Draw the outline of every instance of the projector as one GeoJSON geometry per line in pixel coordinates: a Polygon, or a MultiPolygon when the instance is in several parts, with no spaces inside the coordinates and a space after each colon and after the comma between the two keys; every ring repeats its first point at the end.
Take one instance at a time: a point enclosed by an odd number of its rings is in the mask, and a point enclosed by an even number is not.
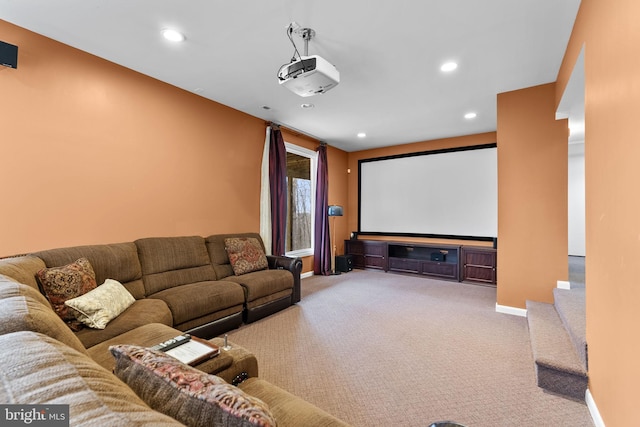
{"type": "Polygon", "coordinates": [[[302,56],[300,59],[281,67],[278,73],[279,83],[298,95],[304,97],[312,96],[317,94],[324,93],[338,85],[340,78],[339,71],[330,63],[318,55],[302,56]]]}

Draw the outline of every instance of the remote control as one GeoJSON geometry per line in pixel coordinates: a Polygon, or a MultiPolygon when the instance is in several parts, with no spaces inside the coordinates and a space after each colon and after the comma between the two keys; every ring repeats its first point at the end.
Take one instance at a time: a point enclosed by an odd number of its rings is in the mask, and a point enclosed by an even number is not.
{"type": "Polygon", "coordinates": [[[164,352],[179,346],[184,343],[188,342],[192,337],[188,334],[183,334],[149,348],[153,350],[163,351],[164,352]]]}

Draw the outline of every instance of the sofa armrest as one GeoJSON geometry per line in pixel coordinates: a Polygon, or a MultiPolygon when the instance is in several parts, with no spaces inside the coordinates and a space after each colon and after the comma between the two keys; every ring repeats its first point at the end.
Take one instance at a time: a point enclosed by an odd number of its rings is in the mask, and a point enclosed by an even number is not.
{"type": "Polygon", "coordinates": [[[301,300],[301,281],[302,259],[298,257],[291,257],[281,256],[267,255],[268,265],[269,263],[269,269],[285,269],[289,271],[293,274],[294,282],[293,286],[292,303],[293,305],[301,300]]]}

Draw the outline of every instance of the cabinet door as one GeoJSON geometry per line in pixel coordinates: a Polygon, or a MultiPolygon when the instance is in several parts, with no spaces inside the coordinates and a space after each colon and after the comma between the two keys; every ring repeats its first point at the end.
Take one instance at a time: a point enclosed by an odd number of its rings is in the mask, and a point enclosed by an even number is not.
{"type": "Polygon", "coordinates": [[[387,270],[387,246],[386,242],[380,242],[364,241],[364,263],[366,268],[370,268],[387,270]]]}
{"type": "Polygon", "coordinates": [[[398,258],[391,257],[388,259],[389,267],[389,271],[394,271],[416,273],[420,273],[420,261],[418,260],[403,258],[398,258]]]}
{"type": "Polygon", "coordinates": [[[435,276],[457,280],[458,278],[457,270],[458,264],[454,263],[440,262],[422,261],[422,274],[431,276],[435,276]]]}
{"type": "Polygon", "coordinates": [[[496,284],[496,252],[494,249],[486,248],[477,248],[463,247],[462,280],[482,283],[494,285],[496,284]]]}

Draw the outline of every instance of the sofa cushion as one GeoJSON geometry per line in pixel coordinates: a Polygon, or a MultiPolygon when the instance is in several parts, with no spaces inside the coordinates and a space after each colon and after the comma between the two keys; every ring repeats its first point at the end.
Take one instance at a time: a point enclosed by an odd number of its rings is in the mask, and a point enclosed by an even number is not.
{"type": "Polygon", "coordinates": [[[19,331],[32,331],[47,335],[82,353],[86,353],[84,346],[74,334],[54,312],[49,304],[41,294],[30,286],[18,283],[4,276],[0,276],[0,320],[0,334],[7,334],[19,331]]]}
{"type": "Polygon", "coordinates": [[[149,296],[149,299],[155,298],[163,300],[168,306],[172,314],[174,325],[179,325],[194,319],[197,319],[204,316],[233,307],[238,307],[238,311],[242,311],[242,307],[245,300],[243,288],[239,284],[226,281],[203,281],[170,288],[149,296]]]}
{"type": "Polygon", "coordinates": [[[98,365],[88,357],[49,337],[33,332],[23,331],[0,336],[0,402],[7,404],[69,404],[69,426],[127,426],[136,425],[175,426],[182,425],[175,420],[151,409],[130,389],[112,374],[98,365]]]}
{"type": "Polygon", "coordinates": [[[147,298],[138,300],[118,316],[107,324],[106,329],[100,329],[84,328],[77,332],[76,335],[87,349],[102,342],[110,339],[143,325],[150,323],[161,323],[169,326],[173,325],[172,315],[167,305],[162,300],[147,298]]]}
{"type": "Polygon", "coordinates": [[[236,233],[234,234],[220,234],[207,236],[205,240],[210,259],[218,279],[223,279],[229,276],[233,276],[234,272],[230,262],[228,254],[226,250],[225,239],[230,238],[255,238],[260,244],[264,252],[264,245],[260,236],[258,233],[236,233]]]}
{"type": "Polygon", "coordinates": [[[118,281],[111,279],[107,279],[103,284],[81,296],[64,301],[66,306],[71,307],[77,320],[92,328],[100,329],[104,329],[108,323],[124,311],[136,301],[134,297],[118,281]]]}
{"type": "Polygon", "coordinates": [[[181,285],[206,281],[216,280],[217,278],[211,265],[203,237],[195,236],[184,236],[182,237],[161,237],[140,239],[135,241],[137,247],[143,274],[144,285],[147,295],[151,295],[169,288],[181,285]]]}
{"type": "Polygon", "coordinates": [[[42,259],[48,267],[63,266],[81,257],[88,258],[95,272],[97,283],[102,283],[109,278],[116,280],[123,284],[136,299],[140,299],[145,296],[141,268],[136,245],[132,242],[110,244],[77,246],[65,248],[58,248],[37,252],[33,254],[42,259]]]}
{"type": "Polygon", "coordinates": [[[116,359],[114,373],[127,384],[145,401],[153,408],[189,426],[223,425],[228,426],[275,426],[276,423],[267,406],[260,400],[248,395],[216,376],[207,374],[180,362],[167,354],[142,347],[129,345],[119,345],[109,348],[116,359]]]}
{"type": "Polygon", "coordinates": [[[224,280],[232,281],[241,284],[246,290],[246,296],[247,302],[255,301],[264,297],[276,294],[282,291],[287,291],[291,294],[293,287],[293,276],[290,271],[282,269],[273,269],[264,271],[254,272],[237,276],[230,276],[224,280]]]}
{"type": "Polygon", "coordinates": [[[35,274],[41,269],[46,267],[45,263],[38,257],[30,255],[26,255],[24,256],[13,257],[0,259],[0,274],[8,276],[16,280],[21,283],[31,286],[35,289],[39,289],[35,274]]]}
{"type": "Polygon", "coordinates": [[[314,427],[344,427],[348,426],[347,424],[312,404],[266,381],[255,377],[248,379],[241,383],[238,387],[245,392],[264,401],[268,405],[272,413],[277,420],[279,427],[297,426],[314,427]]]}
{"type": "Polygon", "coordinates": [[[159,323],[148,323],[109,339],[87,349],[87,352],[92,359],[112,373],[115,365],[115,361],[113,356],[109,350],[110,346],[121,344],[126,344],[150,347],[159,343],[164,342],[183,333],[175,328],[159,323]]]}
{"type": "Polygon", "coordinates": [[[77,297],[84,294],[97,287],[94,271],[89,261],[85,258],[80,258],[74,262],[63,266],[40,269],[37,274],[37,278],[42,290],[46,296],[55,312],[74,329],[78,329],[76,320],[74,314],[65,304],[66,300],[77,297]]]}
{"type": "Polygon", "coordinates": [[[38,301],[47,307],[51,308],[49,301],[46,298],[38,289],[20,282],[12,277],[6,276],[0,273],[0,299],[19,296],[28,296],[38,301]]]}

